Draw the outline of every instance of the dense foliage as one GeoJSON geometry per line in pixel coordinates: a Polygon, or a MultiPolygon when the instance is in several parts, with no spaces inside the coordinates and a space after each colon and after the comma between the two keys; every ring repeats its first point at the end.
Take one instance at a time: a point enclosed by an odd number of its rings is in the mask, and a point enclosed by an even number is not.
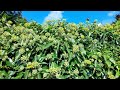
{"type": "Polygon", "coordinates": [[[77,24],[73,23],[68,23],[64,20],[50,21],[48,21],[41,25],[35,22],[20,22],[17,24],[12,24],[12,21],[7,21],[3,16],[0,20],[0,78],[3,79],[91,79],[115,79],[120,77],[120,25],[120,21],[118,21],[111,25],[109,24],[98,26],[98,22],[91,23],[87,20],[86,24],[81,23],[77,24]]]}

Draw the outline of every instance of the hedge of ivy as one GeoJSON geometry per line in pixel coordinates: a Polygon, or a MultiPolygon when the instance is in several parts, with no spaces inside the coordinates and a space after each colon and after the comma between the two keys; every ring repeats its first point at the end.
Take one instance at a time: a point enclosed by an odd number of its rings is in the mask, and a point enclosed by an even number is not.
{"type": "Polygon", "coordinates": [[[16,25],[17,24],[12,24],[12,21],[7,21],[4,17],[0,19],[0,79],[115,79],[120,77],[120,25],[120,21],[118,21],[113,24],[108,24],[100,26],[98,26],[98,22],[96,21],[92,23],[91,24],[88,20],[85,24],[81,23],[77,24],[73,23],[69,23],[64,20],[65,19],[53,21],[47,21],[43,24],[42,25],[37,23],[33,21],[29,22],[22,22],[16,25]]]}

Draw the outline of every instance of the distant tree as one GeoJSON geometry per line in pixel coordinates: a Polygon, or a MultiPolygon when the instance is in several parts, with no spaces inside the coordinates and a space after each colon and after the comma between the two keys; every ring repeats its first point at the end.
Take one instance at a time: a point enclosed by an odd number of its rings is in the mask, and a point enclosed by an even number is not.
{"type": "Polygon", "coordinates": [[[115,17],[117,21],[120,20],[120,14],[117,14],[115,17]]]}
{"type": "Polygon", "coordinates": [[[11,18],[15,17],[13,18],[18,17],[22,17],[22,14],[21,13],[23,12],[19,11],[0,11],[0,17],[1,17],[6,14],[6,15],[11,16],[11,18]]]}
{"type": "Polygon", "coordinates": [[[16,24],[22,22],[20,21],[24,22],[28,22],[27,21],[25,18],[22,18],[22,11],[0,11],[0,18],[3,18],[1,17],[6,16],[7,21],[9,21],[9,20],[13,22],[13,24],[16,24]]]}
{"type": "Polygon", "coordinates": [[[115,21],[111,23],[114,24],[118,21],[120,21],[120,13],[118,14],[116,14],[115,17],[115,21]]]}

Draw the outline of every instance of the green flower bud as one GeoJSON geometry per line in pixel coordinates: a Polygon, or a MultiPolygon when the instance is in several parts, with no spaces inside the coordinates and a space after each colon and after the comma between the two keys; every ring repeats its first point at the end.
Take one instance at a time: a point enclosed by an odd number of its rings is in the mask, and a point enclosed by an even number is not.
{"type": "Polygon", "coordinates": [[[79,36],[83,39],[86,37],[83,35],[79,36]]]}
{"type": "Polygon", "coordinates": [[[77,75],[79,74],[79,73],[78,69],[76,69],[72,72],[77,75]]]}
{"type": "Polygon", "coordinates": [[[8,24],[12,25],[10,24],[14,23],[12,21],[8,21],[8,24]]]}

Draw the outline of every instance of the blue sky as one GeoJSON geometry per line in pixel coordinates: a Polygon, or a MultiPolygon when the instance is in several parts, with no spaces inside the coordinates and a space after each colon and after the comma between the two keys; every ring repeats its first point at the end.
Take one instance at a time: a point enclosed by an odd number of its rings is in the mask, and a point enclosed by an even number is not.
{"type": "Polygon", "coordinates": [[[67,22],[72,22],[77,23],[82,22],[84,23],[86,19],[86,18],[90,18],[90,22],[92,22],[96,19],[101,23],[103,24],[108,23],[112,23],[110,22],[114,21],[114,16],[120,12],[118,11],[22,11],[22,16],[24,17],[29,21],[33,20],[41,24],[45,21],[47,20],[56,19],[60,19],[62,18],[67,20],[67,22]]]}

